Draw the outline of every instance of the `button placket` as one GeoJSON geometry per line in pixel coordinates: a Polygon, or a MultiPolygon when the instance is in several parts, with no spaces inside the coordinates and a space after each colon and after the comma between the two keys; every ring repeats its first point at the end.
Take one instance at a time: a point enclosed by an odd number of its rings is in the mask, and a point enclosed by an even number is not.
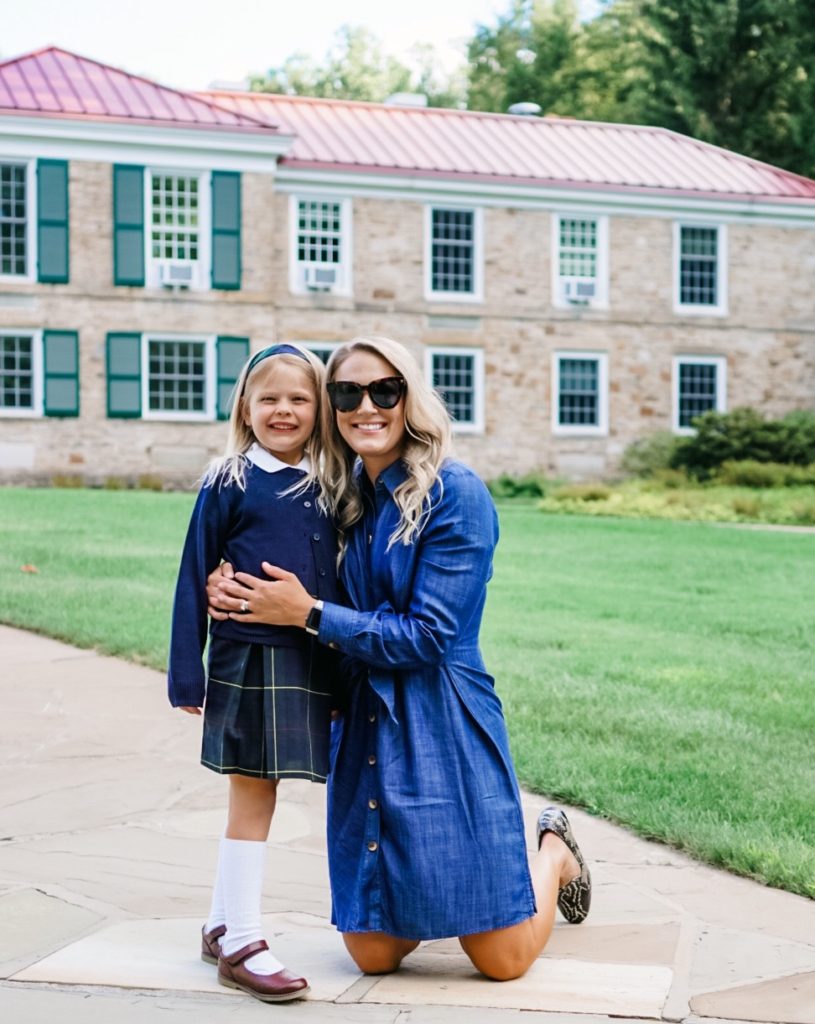
{"type": "MultiPolygon", "coordinates": [[[[380,825],[378,791],[378,782],[375,772],[372,771],[368,789],[367,799],[368,819],[365,830],[365,840],[366,850],[372,854],[376,853],[380,846],[380,825]]],[[[377,763],[377,756],[373,752],[368,755],[367,762],[373,770],[377,763]]],[[[369,704],[368,717],[368,722],[372,724],[376,722],[377,715],[369,704]]],[[[369,739],[373,747],[376,736],[375,727],[369,730],[369,739]]]]}

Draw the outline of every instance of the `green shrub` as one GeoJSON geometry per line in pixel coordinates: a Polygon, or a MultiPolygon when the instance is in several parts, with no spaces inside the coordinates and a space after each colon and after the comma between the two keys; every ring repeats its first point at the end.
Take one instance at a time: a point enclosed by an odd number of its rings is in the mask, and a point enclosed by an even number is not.
{"type": "Polygon", "coordinates": [[[764,463],[753,460],[728,460],[721,465],[715,475],[717,482],[727,485],[760,488],[782,487],[787,484],[790,467],[774,462],[768,462],[764,463]]]}
{"type": "Polygon", "coordinates": [[[559,501],[574,500],[588,502],[608,500],[612,492],[611,488],[603,484],[595,482],[569,484],[562,486],[552,492],[552,497],[559,501]]]}
{"type": "Polygon", "coordinates": [[[621,461],[621,467],[626,474],[642,477],[650,477],[671,467],[674,454],[682,439],[677,437],[668,431],[658,431],[635,441],[626,448],[621,461]]]}
{"type": "Polygon", "coordinates": [[[792,513],[798,525],[815,525],[815,501],[802,501],[793,503],[791,507],[792,513]]]}
{"type": "Polygon", "coordinates": [[[143,474],[138,477],[136,484],[137,488],[142,490],[163,491],[164,487],[164,482],[162,478],[155,474],[143,474]]]}
{"type": "Polygon", "coordinates": [[[782,420],[768,420],[753,409],[741,408],[728,413],[707,412],[693,420],[696,435],[682,439],[671,457],[671,465],[675,468],[682,468],[698,479],[709,479],[717,468],[727,461],[747,461],[807,465],[815,461],[815,414],[804,412],[790,414],[782,420]]]}
{"type": "Polygon", "coordinates": [[[85,486],[84,480],[81,476],[74,474],[56,474],[51,477],[51,485],[56,488],[70,489],[75,488],[81,488],[85,486]]]}
{"type": "Polygon", "coordinates": [[[127,483],[123,478],[115,476],[109,476],[104,479],[103,486],[105,490],[121,490],[127,488],[127,483]]]}
{"type": "Polygon", "coordinates": [[[737,496],[732,499],[731,504],[733,509],[738,515],[745,516],[752,518],[759,518],[761,511],[761,502],[757,497],[745,496],[737,496]]]}
{"type": "Polygon", "coordinates": [[[539,474],[532,473],[521,477],[513,477],[508,474],[503,474],[496,479],[488,482],[487,486],[493,498],[505,498],[528,497],[538,498],[546,496],[546,480],[539,474]]]}

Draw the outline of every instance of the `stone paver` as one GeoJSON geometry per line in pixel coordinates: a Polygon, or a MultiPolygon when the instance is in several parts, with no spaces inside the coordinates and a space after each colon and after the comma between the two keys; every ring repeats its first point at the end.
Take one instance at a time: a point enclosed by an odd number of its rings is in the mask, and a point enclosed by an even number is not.
{"type": "MultiPolygon", "coordinates": [[[[214,970],[197,959],[198,930],[208,907],[217,846],[224,816],[225,782],[197,764],[200,723],[168,708],[160,674],[0,625],[3,666],[0,693],[0,1021],[16,1024],[61,1021],[141,1023],[162,1016],[216,1023],[268,1018],[269,1008],[216,984],[214,970]]],[[[396,975],[383,978],[360,977],[328,919],[330,907],[324,837],[324,788],[297,781],[283,786],[270,840],[264,905],[266,933],[290,964],[310,976],[311,998],[291,1008],[302,1024],[324,1021],[448,1024],[465,1014],[471,1023],[605,1024],[611,1019],[687,1020],[691,1024],[752,1021],[774,1024],[815,1024],[815,903],[716,871],[578,811],[569,812],[596,880],[592,915],[579,929],[559,922],[545,953],[524,979],[498,986],[477,976],[454,940],[423,944],[396,975]]],[[[541,798],[523,795],[530,848],[541,798]]]]}

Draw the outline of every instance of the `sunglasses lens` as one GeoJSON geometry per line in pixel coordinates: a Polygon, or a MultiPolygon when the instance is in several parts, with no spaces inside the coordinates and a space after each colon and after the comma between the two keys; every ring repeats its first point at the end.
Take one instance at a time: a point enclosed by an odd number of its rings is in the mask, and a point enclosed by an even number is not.
{"type": "Polygon", "coordinates": [[[329,395],[333,406],[337,411],[348,412],[355,410],[361,403],[364,390],[358,385],[352,382],[339,381],[328,384],[329,395]]]}
{"type": "Polygon", "coordinates": [[[402,396],[404,388],[404,381],[400,378],[385,378],[372,382],[369,386],[369,394],[374,404],[383,409],[390,409],[395,407],[402,396]]]}

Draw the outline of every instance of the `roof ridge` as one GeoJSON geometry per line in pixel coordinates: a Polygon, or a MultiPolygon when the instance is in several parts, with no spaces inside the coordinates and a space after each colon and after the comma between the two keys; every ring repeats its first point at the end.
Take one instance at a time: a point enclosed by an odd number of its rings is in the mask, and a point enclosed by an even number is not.
{"type": "Polygon", "coordinates": [[[208,98],[199,91],[179,89],[143,75],[131,72],[117,65],[104,62],[92,57],[53,44],[4,60],[0,60],[0,68],[48,53],[58,53],[96,66],[108,71],[112,71],[159,89],[165,90],[187,100],[194,99],[233,117],[243,118],[260,127],[276,129],[277,125],[249,114],[240,113],[223,106],[208,98]]]}

